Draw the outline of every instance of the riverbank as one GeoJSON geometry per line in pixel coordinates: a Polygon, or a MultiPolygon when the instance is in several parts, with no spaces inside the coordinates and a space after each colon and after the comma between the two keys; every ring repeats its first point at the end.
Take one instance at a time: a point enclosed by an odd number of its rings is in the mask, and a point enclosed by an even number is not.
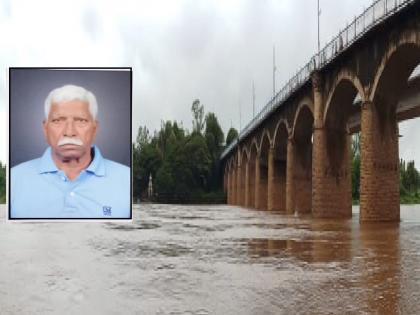
{"type": "Polygon", "coordinates": [[[141,202],[163,203],[166,204],[225,204],[227,200],[226,199],[226,194],[220,190],[215,192],[194,192],[186,194],[187,193],[179,194],[155,194],[152,198],[148,199],[145,198],[141,199],[141,202]]]}

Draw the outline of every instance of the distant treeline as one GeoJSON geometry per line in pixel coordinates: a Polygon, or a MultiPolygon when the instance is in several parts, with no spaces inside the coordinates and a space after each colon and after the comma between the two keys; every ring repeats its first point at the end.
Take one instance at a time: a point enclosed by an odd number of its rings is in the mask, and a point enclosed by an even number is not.
{"type": "Polygon", "coordinates": [[[6,201],[6,165],[3,165],[0,161],[0,204],[5,203],[6,201]]]}
{"type": "Polygon", "coordinates": [[[225,142],[224,134],[214,113],[204,114],[204,107],[199,100],[195,100],[191,108],[193,119],[191,132],[175,121],[162,122],[160,130],[151,135],[146,127],[140,127],[138,133],[136,141],[133,145],[133,193],[134,201],[141,199],[169,203],[223,203],[226,199],[223,189],[222,174],[219,158],[225,143],[228,144],[239,135],[234,128],[230,128],[225,142]],[[149,193],[149,177],[152,177],[152,194],[149,193]]]}
{"type": "MultiPolygon", "coordinates": [[[[415,167],[414,161],[407,162],[400,158],[400,202],[403,204],[407,204],[420,203],[420,175],[418,171],[415,167]]],[[[353,203],[358,203],[360,198],[360,139],[359,134],[353,135],[352,144],[352,193],[353,203]]]]}

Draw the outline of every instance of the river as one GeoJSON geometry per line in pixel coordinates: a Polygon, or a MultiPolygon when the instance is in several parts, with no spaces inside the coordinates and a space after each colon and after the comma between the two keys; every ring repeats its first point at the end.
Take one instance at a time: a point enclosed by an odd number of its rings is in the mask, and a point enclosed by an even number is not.
{"type": "Polygon", "coordinates": [[[401,223],[358,224],[358,209],[354,207],[352,220],[315,220],[308,217],[297,217],[224,205],[199,206],[142,204],[134,207],[134,219],[132,223],[102,223],[94,222],[44,223],[7,222],[5,205],[0,206],[0,314],[262,314],[420,314],[420,206],[401,206],[401,223]]]}

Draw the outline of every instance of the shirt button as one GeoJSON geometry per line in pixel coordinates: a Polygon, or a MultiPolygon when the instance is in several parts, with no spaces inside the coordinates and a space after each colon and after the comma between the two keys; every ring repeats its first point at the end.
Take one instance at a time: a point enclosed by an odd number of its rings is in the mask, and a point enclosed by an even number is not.
{"type": "Polygon", "coordinates": [[[73,196],[71,197],[75,196],[75,194],[72,190],[72,192],[70,192],[70,196],[73,196]]]}
{"type": "Polygon", "coordinates": [[[66,178],[63,176],[60,178],[64,181],[66,181],[66,178]]]}

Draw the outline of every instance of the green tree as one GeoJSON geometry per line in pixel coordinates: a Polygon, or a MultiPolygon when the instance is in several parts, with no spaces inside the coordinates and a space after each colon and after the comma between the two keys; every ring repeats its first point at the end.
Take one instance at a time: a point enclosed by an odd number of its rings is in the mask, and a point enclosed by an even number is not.
{"type": "Polygon", "coordinates": [[[138,130],[138,135],[137,133],[136,141],[135,145],[140,149],[145,146],[150,142],[150,138],[149,131],[146,126],[142,127],[141,125],[138,130]]]}
{"type": "Polygon", "coordinates": [[[410,161],[406,164],[404,160],[400,159],[400,174],[401,178],[400,179],[403,189],[404,192],[413,193],[417,192],[419,188],[420,184],[420,175],[416,168],[415,169],[415,165],[414,161],[410,161]]]}
{"type": "Polygon", "coordinates": [[[200,104],[200,100],[196,98],[192,104],[191,110],[193,114],[193,122],[192,120],[193,128],[193,132],[200,133],[200,135],[204,127],[204,106],[200,104]]]}
{"type": "Polygon", "coordinates": [[[227,134],[226,141],[226,146],[228,146],[233,141],[238,138],[238,132],[235,128],[231,127],[228,132],[227,134]]]}
{"type": "Polygon", "coordinates": [[[204,108],[198,100],[194,100],[192,108],[193,122],[193,130],[191,134],[175,121],[162,121],[160,130],[155,131],[151,137],[146,127],[139,128],[136,141],[133,145],[133,151],[134,193],[135,197],[144,197],[148,187],[149,175],[152,174],[153,178],[155,196],[159,201],[170,202],[179,202],[193,200],[199,200],[204,196],[214,193],[213,196],[223,197],[223,193],[215,192],[221,189],[218,165],[224,139],[223,132],[214,113],[209,113],[204,117],[204,108]]]}
{"type": "Polygon", "coordinates": [[[207,184],[209,190],[217,190],[218,187],[221,187],[222,179],[222,175],[220,171],[220,164],[219,159],[222,149],[223,149],[224,135],[216,116],[214,113],[207,113],[205,120],[205,133],[204,133],[207,145],[211,160],[211,169],[207,184]]]}
{"type": "Polygon", "coordinates": [[[176,182],[174,177],[173,174],[173,170],[171,166],[168,162],[164,162],[157,172],[156,177],[155,183],[156,183],[158,193],[161,194],[167,194],[165,195],[172,194],[175,190],[176,186],[176,182]]]}
{"type": "Polygon", "coordinates": [[[187,163],[188,167],[193,175],[193,181],[191,184],[195,185],[196,187],[205,188],[207,182],[207,178],[210,173],[211,164],[211,160],[209,152],[207,145],[203,136],[197,134],[193,134],[185,146],[185,156],[190,158],[187,158],[187,163]]]}
{"type": "Polygon", "coordinates": [[[205,120],[205,133],[204,133],[209,151],[210,155],[211,155],[213,160],[218,159],[219,155],[220,155],[224,139],[224,135],[216,116],[214,113],[207,113],[205,120]]]}

